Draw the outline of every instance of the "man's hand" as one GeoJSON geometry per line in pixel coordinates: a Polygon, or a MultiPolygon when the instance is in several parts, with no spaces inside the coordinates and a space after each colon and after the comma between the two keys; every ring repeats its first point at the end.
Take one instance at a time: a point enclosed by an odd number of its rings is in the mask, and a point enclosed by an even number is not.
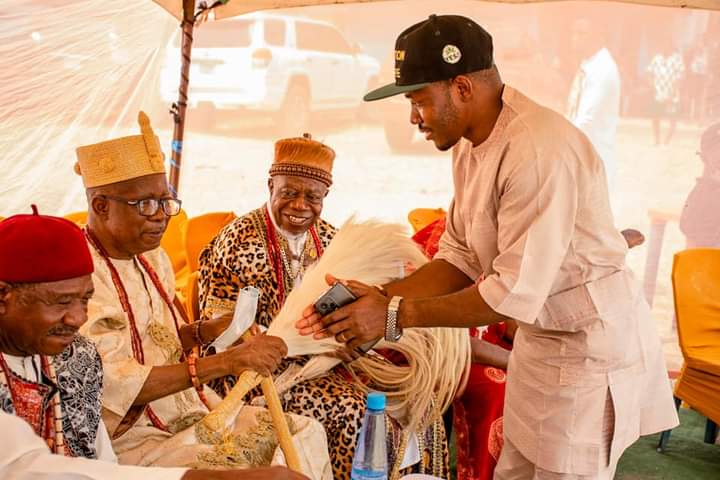
{"type": "Polygon", "coordinates": [[[324,354],[327,356],[336,358],[347,364],[351,363],[361,357],[365,352],[358,350],[351,350],[346,346],[338,348],[335,351],[324,354]]]}
{"type": "MultiPolygon", "coordinates": [[[[295,325],[301,335],[308,335],[312,334],[315,339],[327,338],[333,335],[338,342],[346,344],[349,350],[353,350],[370,341],[376,340],[384,336],[388,305],[390,300],[376,288],[351,280],[341,282],[349,288],[357,298],[357,300],[321,318],[312,305],[308,306],[303,313],[303,317],[295,325]]],[[[328,274],[326,280],[329,286],[339,280],[328,274]]]]}
{"type": "Polygon", "coordinates": [[[488,365],[506,370],[507,370],[510,353],[511,352],[499,346],[488,342],[479,338],[471,338],[471,345],[472,363],[488,365]]]}
{"type": "Polygon", "coordinates": [[[252,370],[264,376],[270,376],[274,370],[278,367],[283,359],[287,354],[288,350],[284,341],[279,337],[264,335],[258,335],[250,338],[239,345],[231,348],[225,352],[229,360],[229,370],[228,374],[238,375],[245,370],[252,370]]]}
{"type": "Polygon", "coordinates": [[[637,230],[633,229],[626,229],[621,231],[621,235],[622,234],[627,244],[630,249],[643,244],[645,240],[645,238],[643,234],[637,230]]]}
{"type": "Polygon", "coordinates": [[[201,333],[205,342],[209,342],[214,340],[222,334],[228,327],[232,321],[233,317],[233,313],[228,313],[223,316],[205,321],[201,333]]]}
{"type": "Polygon", "coordinates": [[[237,480],[241,479],[246,480],[309,480],[306,476],[294,472],[284,467],[274,466],[276,467],[235,470],[188,470],[183,476],[181,480],[237,480]]]}

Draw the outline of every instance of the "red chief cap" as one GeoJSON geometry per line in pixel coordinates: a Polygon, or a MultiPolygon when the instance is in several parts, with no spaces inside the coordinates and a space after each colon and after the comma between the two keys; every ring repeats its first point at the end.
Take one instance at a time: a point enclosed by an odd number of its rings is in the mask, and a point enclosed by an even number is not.
{"type": "Polygon", "coordinates": [[[32,204],[33,214],[24,214],[12,216],[0,222],[0,280],[11,283],[38,283],[59,281],[89,275],[94,271],[92,258],[83,232],[73,223],[65,219],[51,216],[39,215],[36,206],[32,204]]]}

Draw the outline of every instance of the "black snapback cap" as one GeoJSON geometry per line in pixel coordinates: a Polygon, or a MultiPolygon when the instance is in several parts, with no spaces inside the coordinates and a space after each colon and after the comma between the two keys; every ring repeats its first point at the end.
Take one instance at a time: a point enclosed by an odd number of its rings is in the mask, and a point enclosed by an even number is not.
{"type": "Polygon", "coordinates": [[[491,68],[493,64],[493,45],[491,35],[479,25],[469,18],[455,15],[431,15],[428,19],[409,27],[398,36],[395,46],[395,82],[367,93],[364,97],[364,101],[373,101],[422,88],[433,82],[444,80],[475,71],[491,68]]]}

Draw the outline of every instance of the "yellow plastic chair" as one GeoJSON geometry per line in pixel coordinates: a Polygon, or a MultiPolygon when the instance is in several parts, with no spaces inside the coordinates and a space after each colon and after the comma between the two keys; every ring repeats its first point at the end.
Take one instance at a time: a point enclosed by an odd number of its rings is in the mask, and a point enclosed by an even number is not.
{"type": "Polygon", "coordinates": [[[194,217],[189,218],[185,224],[184,235],[184,242],[188,265],[190,273],[197,271],[199,267],[199,257],[202,250],[219,232],[225,226],[237,217],[231,212],[213,212],[194,217]]]}
{"type": "Polygon", "coordinates": [[[418,208],[411,211],[408,215],[408,220],[412,227],[415,233],[431,223],[445,216],[446,214],[445,210],[441,208],[434,209],[424,208],[418,208]]]}
{"type": "Polygon", "coordinates": [[[87,211],[78,211],[65,215],[64,218],[73,222],[80,226],[87,224],[87,219],[88,215],[87,211]]]}
{"type": "MultiPolygon", "coordinates": [[[[677,406],[683,401],[695,410],[707,417],[705,439],[706,443],[714,443],[720,421],[720,249],[711,249],[704,248],[686,250],[675,254],[672,273],[672,282],[679,343],[684,361],[682,369],[676,383],[674,394],[677,406]]],[[[670,430],[662,433],[658,450],[663,451],[669,438],[670,430]]]]}
{"type": "Polygon", "coordinates": [[[188,219],[187,213],[182,209],[179,214],[170,218],[167,228],[161,241],[161,245],[170,258],[176,275],[187,265],[187,258],[183,238],[183,228],[188,219]]]}

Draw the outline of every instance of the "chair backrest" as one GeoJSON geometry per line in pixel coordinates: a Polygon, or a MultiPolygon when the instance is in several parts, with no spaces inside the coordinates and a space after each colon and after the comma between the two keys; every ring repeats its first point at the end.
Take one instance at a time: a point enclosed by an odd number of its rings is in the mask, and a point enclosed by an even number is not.
{"type": "Polygon", "coordinates": [[[720,348],[720,249],[703,248],[686,250],[675,254],[672,273],[673,291],[680,347],[686,362],[692,365],[694,360],[699,361],[716,356],[720,348]]]}
{"type": "Polygon", "coordinates": [[[170,218],[166,231],[161,240],[161,245],[170,258],[172,263],[174,272],[177,274],[187,263],[187,257],[182,232],[188,219],[187,213],[182,209],[179,214],[170,218]]]}
{"type": "Polygon", "coordinates": [[[219,232],[224,226],[233,221],[237,217],[231,212],[213,212],[190,218],[185,222],[184,237],[185,250],[187,255],[187,262],[190,272],[194,272],[198,270],[199,266],[199,257],[202,250],[219,232]]]}
{"type": "Polygon", "coordinates": [[[87,224],[87,219],[88,215],[87,211],[78,211],[65,215],[64,218],[73,222],[79,225],[83,225],[87,224]]]}
{"type": "Polygon", "coordinates": [[[195,271],[190,274],[185,291],[186,299],[185,298],[187,312],[191,323],[200,319],[199,304],[199,272],[195,271]]]}
{"type": "Polygon", "coordinates": [[[408,221],[412,226],[415,233],[437,220],[445,216],[446,212],[441,208],[434,209],[424,208],[418,208],[411,211],[408,215],[408,221]]]}

